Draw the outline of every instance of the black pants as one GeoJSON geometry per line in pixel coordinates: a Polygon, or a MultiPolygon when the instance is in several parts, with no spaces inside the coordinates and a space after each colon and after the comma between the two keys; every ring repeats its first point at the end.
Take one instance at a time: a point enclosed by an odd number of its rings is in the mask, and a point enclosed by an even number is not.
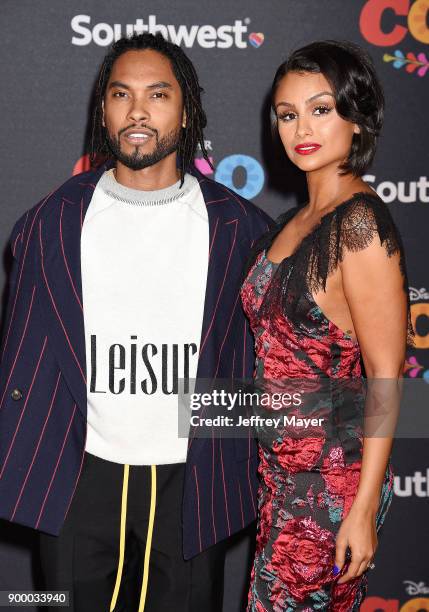
{"type": "Polygon", "coordinates": [[[70,594],[70,607],[57,609],[78,612],[149,612],[222,612],[224,562],[227,544],[222,542],[187,561],[183,560],[181,508],[184,473],[184,463],[154,466],[125,466],[104,460],[85,452],[84,463],[77,489],[59,537],[41,533],[39,537],[41,566],[45,590],[68,590],[70,594]]]}

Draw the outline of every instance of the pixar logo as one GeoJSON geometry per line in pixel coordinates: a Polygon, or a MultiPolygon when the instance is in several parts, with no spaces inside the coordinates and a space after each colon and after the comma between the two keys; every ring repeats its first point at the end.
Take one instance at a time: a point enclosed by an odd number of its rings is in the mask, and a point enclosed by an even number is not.
{"type": "MultiPolygon", "coordinates": [[[[233,190],[242,197],[247,199],[251,199],[255,197],[262,191],[265,181],[265,177],[263,169],[260,163],[253,157],[243,154],[234,154],[226,157],[219,162],[216,167],[214,173],[214,179],[220,183],[233,190]],[[234,184],[234,174],[236,170],[241,170],[245,176],[244,184],[238,187],[234,184]]],[[[73,170],[73,175],[90,170],[90,164],[88,155],[83,155],[76,163],[73,170]]],[[[209,165],[204,158],[195,158],[195,167],[203,174],[207,176],[213,174],[213,170],[209,165]]],[[[213,158],[209,159],[213,164],[213,158]]]]}

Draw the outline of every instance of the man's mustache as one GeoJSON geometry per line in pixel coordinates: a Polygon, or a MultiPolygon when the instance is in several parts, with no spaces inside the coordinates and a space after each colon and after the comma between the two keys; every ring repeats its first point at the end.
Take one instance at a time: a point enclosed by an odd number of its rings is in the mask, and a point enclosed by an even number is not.
{"type": "Polygon", "coordinates": [[[158,130],[145,124],[141,124],[143,125],[131,125],[126,127],[122,129],[118,132],[118,140],[122,134],[128,130],[133,129],[145,129],[152,132],[157,138],[158,136],[158,130]]]}

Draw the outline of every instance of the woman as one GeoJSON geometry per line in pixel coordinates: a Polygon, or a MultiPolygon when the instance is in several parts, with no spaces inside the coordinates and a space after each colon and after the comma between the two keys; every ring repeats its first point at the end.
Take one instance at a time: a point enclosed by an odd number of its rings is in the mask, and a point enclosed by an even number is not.
{"type": "MultiPolygon", "coordinates": [[[[343,611],[358,610],[366,592],[367,570],[374,566],[372,561],[377,545],[377,535],[392,499],[393,475],[389,460],[407,338],[412,341],[407,285],[400,238],[386,205],[361,178],[372,161],[383,117],[384,97],[371,60],[361,48],[348,42],[325,41],[313,43],[293,53],[277,70],[272,87],[272,115],[282,143],[291,162],[306,173],[309,201],[304,207],[287,211],[277,222],[277,227],[259,241],[246,272],[240,296],[256,340],[256,378],[268,381],[304,381],[316,383],[316,391],[322,391],[321,380],[330,381],[329,403],[315,403],[332,429],[319,430],[312,436],[290,437],[287,430],[259,430],[260,480],[257,548],[252,573],[248,608],[249,612],[326,610],[343,611]],[[361,362],[369,380],[394,382],[384,393],[384,418],[365,420],[365,431],[357,423],[356,414],[374,416],[372,402],[380,390],[365,397],[359,385],[333,392],[334,384],[362,381],[361,362]],[[388,425],[375,437],[380,421],[388,425]]],[[[313,394],[308,392],[305,407],[310,413],[313,394]]]]}

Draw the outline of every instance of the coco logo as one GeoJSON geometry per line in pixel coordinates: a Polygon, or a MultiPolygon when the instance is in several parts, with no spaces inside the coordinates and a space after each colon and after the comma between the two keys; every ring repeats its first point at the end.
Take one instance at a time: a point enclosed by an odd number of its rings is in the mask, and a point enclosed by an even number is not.
{"type": "Polygon", "coordinates": [[[422,612],[426,611],[429,612],[429,598],[425,597],[416,597],[411,599],[400,605],[400,600],[391,598],[387,599],[382,597],[370,596],[365,599],[361,607],[361,612],[422,612]]]}
{"type": "Polygon", "coordinates": [[[414,344],[416,349],[429,349],[429,332],[425,332],[419,333],[418,326],[421,322],[422,326],[429,320],[429,302],[421,302],[417,303],[412,303],[410,308],[411,320],[413,328],[415,331],[414,344]]]}
{"type": "Polygon", "coordinates": [[[362,36],[369,42],[374,45],[381,46],[391,46],[396,45],[402,41],[408,32],[412,35],[414,39],[424,44],[429,44],[429,28],[427,23],[427,19],[429,11],[429,0],[416,0],[411,4],[410,0],[368,0],[364,6],[361,13],[359,25],[362,36]],[[382,25],[386,17],[391,23],[392,12],[395,18],[393,27],[387,32],[382,25]],[[407,26],[401,24],[401,17],[407,17],[407,26]]]}
{"type": "MultiPolygon", "coordinates": [[[[254,158],[250,156],[242,154],[236,154],[225,157],[217,164],[214,174],[214,179],[220,183],[233,190],[242,197],[247,199],[251,199],[255,197],[262,191],[265,180],[265,176],[264,171],[260,163],[254,158]],[[237,170],[241,170],[245,175],[245,181],[242,186],[237,187],[234,182],[234,175],[237,170]]],[[[203,160],[195,159],[195,165],[202,173],[207,175],[213,173],[208,164],[203,160]]]]}
{"type": "MultiPolygon", "coordinates": [[[[214,174],[214,179],[220,183],[233,190],[242,197],[247,199],[251,199],[255,197],[262,191],[265,180],[265,175],[261,164],[254,158],[250,156],[242,154],[235,154],[226,157],[217,164],[214,174]],[[238,187],[234,184],[234,174],[239,169],[245,176],[244,184],[238,187]]],[[[82,172],[88,171],[90,167],[89,155],[83,155],[76,163],[73,169],[73,176],[82,172]]],[[[204,158],[195,158],[195,164],[196,168],[205,175],[210,175],[214,172],[204,158]]],[[[213,158],[210,159],[213,164],[213,158]]]]}

